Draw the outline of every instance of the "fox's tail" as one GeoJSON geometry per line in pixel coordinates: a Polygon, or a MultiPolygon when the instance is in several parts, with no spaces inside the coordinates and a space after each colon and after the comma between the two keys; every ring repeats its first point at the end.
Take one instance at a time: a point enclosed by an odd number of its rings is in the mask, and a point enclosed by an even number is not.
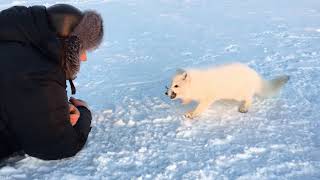
{"type": "Polygon", "coordinates": [[[275,79],[270,80],[262,80],[262,87],[260,93],[258,95],[265,97],[272,96],[279,92],[279,91],[284,84],[286,84],[289,79],[290,79],[289,76],[285,75],[274,78],[275,79]]]}

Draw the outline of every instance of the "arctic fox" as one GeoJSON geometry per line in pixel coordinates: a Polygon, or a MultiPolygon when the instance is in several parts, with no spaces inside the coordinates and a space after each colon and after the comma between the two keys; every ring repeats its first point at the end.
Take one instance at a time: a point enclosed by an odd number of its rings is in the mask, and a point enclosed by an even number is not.
{"type": "Polygon", "coordinates": [[[277,77],[271,80],[264,80],[257,72],[246,65],[238,63],[231,63],[233,64],[228,64],[203,70],[192,69],[187,71],[183,70],[178,70],[176,75],[173,78],[170,88],[167,87],[166,95],[173,99],[181,99],[184,106],[192,101],[198,102],[197,108],[185,114],[185,117],[189,118],[193,118],[199,115],[204,111],[215,101],[222,99],[228,99],[240,101],[239,112],[246,113],[251,105],[252,104],[253,96],[256,95],[264,97],[272,95],[279,91],[282,86],[289,80],[289,76],[285,75],[277,77]]]}

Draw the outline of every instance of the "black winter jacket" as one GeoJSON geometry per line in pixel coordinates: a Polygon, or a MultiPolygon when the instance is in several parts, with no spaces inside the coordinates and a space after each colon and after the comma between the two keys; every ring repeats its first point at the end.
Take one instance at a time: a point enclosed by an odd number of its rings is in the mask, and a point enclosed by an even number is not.
{"type": "Polygon", "coordinates": [[[69,116],[68,99],[66,89],[66,79],[65,74],[60,65],[60,41],[52,29],[48,21],[46,8],[41,6],[26,7],[16,6],[0,12],[0,159],[4,158],[17,151],[23,151],[27,154],[41,159],[50,160],[59,159],[73,156],[82,149],[87,139],[90,130],[91,118],[91,113],[86,107],[78,107],[81,114],[76,126],[70,125],[69,116]]]}

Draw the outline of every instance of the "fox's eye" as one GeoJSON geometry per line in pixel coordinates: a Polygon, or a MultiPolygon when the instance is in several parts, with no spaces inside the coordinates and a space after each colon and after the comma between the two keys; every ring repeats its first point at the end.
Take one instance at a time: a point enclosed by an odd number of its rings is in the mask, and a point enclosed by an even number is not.
{"type": "Polygon", "coordinates": [[[174,88],[178,88],[180,86],[176,85],[175,84],[174,88]]]}

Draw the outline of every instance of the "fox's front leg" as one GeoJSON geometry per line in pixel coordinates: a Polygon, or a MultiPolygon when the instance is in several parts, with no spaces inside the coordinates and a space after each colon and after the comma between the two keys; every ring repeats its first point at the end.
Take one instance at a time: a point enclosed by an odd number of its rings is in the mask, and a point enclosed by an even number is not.
{"type": "Polygon", "coordinates": [[[209,101],[205,100],[207,101],[201,101],[194,110],[186,113],[185,116],[186,117],[191,119],[199,115],[207,109],[208,109],[208,108],[213,101],[209,101]]]}
{"type": "Polygon", "coordinates": [[[191,103],[193,101],[189,99],[182,99],[182,105],[186,105],[191,103]]]}

